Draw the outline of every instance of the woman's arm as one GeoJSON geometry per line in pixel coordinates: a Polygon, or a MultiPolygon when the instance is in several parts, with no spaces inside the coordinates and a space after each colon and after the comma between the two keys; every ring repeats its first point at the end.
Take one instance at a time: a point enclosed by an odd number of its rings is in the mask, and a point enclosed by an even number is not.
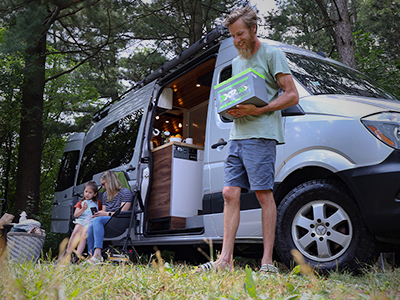
{"type": "Polygon", "coordinates": [[[121,206],[123,206],[121,210],[122,211],[127,211],[129,210],[131,206],[131,202],[121,202],[121,206]]]}

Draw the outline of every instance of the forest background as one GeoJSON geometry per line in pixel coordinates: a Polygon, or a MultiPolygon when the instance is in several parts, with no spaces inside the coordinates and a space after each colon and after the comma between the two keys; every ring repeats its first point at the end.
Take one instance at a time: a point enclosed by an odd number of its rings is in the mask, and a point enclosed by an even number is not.
{"type": "MultiPolygon", "coordinates": [[[[48,236],[45,248],[56,247],[59,236],[50,233],[51,213],[55,184],[66,139],[73,132],[86,131],[92,124],[92,115],[110,101],[115,101],[147,75],[199,39],[223,20],[233,9],[249,4],[249,1],[183,0],[1,0],[0,5],[0,199],[5,199],[1,212],[8,212],[18,216],[21,211],[26,211],[29,217],[40,221],[45,227],[48,236]]],[[[259,36],[296,45],[315,52],[322,51],[329,57],[336,59],[368,75],[387,90],[395,94],[400,95],[400,0],[275,0],[277,8],[260,14],[259,36]]]]}

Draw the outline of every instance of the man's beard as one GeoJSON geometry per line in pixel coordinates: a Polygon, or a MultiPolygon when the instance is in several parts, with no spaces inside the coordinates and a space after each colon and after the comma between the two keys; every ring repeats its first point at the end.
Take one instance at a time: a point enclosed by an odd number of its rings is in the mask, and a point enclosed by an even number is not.
{"type": "Polygon", "coordinates": [[[235,46],[238,51],[239,57],[241,59],[248,59],[252,57],[255,47],[255,38],[251,35],[248,39],[244,40],[246,45],[247,46],[243,49],[239,47],[237,43],[235,43],[235,46]]]}

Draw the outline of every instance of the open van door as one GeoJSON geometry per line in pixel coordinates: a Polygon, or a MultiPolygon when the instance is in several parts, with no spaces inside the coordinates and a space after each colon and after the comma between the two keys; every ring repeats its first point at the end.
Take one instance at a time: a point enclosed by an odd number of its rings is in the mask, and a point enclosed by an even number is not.
{"type": "Polygon", "coordinates": [[[69,136],[67,140],[58,175],[55,188],[55,192],[51,217],[52,221],[51,226],[51,232],[67,233],[69,229],[69,222],[71,218],[71,205],[73,197],[73,193],[74,185],[79,159],[82,149],[85,137],[85,133],[82,132],[78,133],[74,133],[69,136]]]}

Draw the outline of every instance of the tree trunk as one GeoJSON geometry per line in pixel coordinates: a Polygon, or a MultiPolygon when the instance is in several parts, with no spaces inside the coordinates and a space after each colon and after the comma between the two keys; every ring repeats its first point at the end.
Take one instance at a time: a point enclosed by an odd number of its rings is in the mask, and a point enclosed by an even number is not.
{"type": "Polygon", "coordinates": [[[332,15],[334,22],[335,40],[340,62],[344,63],[353,68],[356,68],[355,54],[354,45],[354,40],[352,34],[351,24],[348,9],[347,0],[331,0],[332,8],[332,15]]]}
{"type": "Polygon", "coordinates": [[[191,21],[190,28],[192,29],[189,33],[189,37],[190,45],[194,43],[201,38],[203,34],[202,30],[203,28],[202,9],[201,5],[201,1],[197,0],[192,0],[191,3],[191,21]]]}
{"type": "Polygon", "coordinates": [[[33,37],[27,47],[25,61],[24,80],[24,84],[22,88],[22,101],[20,131],[20,142],[18,156],[18,164],[14,214],[17,215],[22,211],[27,211],[28,217],[32,217],[38,214],[39,202],[39,192],[41,169],[42,139],[43,119],[43,99],[45,79],[45,67],[46,35],[41,32],[33,37]]]}

